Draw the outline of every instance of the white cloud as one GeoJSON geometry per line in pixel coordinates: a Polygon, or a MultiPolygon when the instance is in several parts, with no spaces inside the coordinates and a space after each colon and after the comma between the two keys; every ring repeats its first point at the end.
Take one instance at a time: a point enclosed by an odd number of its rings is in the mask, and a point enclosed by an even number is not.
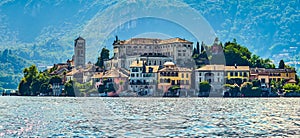
{"type": "Polygon", "coordinates": [[[1,6],[7,3],[15,1],[16,0],[3,0],[1,1],[0,2],[0,6],[1,6]]]}

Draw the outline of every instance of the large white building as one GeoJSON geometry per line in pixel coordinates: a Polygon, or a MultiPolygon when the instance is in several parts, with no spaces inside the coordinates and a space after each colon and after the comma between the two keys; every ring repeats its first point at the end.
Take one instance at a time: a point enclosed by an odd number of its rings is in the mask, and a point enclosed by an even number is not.
{"type": "Polygon", "coordinates": [[[195,70],[195,88],[198,92],[199,90],[199,83],[202,82],[206,81],[210,83],[214,92],[216,90],[222,91],[223,86],[225,83],[225,79],[224,81],[225,75],[225,66],[223,65],[206,65],[202,67],[195,70]]]}
{"type": "Polygon", "coordinates": [[[192,57],[193,46],[193,42],[188,41],[184,39],[179,38],[163,39],[165,40],[160,39],[150,38],[134,38],[127,40],[118,40],[117,37],[113,44],[114,54],[114,56],[112,60],[105,62],[113,65],[107,65],[109,66],[113,66],[119,68],[124,68],[129,69],[130,64],[132,63],[131,59],[137,58],[143,55],[151,53],[153,55],[162,55],[170,58],[175,63],[179,66],[188,66],[188,65],[193,63],[192,57]]]}

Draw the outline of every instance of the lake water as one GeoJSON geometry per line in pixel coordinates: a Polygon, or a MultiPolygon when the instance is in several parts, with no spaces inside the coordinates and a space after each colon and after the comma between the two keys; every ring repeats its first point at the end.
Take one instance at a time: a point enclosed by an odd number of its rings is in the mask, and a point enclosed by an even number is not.
{"type": "Polygon", "coordinates": [[[48,97],[0,97],[0,137],[26,137],[31,136],[48,137],[63,136],[96,137],[106,136],[123,137],[144,137],[153,136],[157,137],[168,136],[196,136],[247,137],[245,136],[256,137],[291,136],[300,137],[300,98],[273,98],[267,99],[257,98],[243,99],[233,98],[99,98],[80,98],[48,97]]]}

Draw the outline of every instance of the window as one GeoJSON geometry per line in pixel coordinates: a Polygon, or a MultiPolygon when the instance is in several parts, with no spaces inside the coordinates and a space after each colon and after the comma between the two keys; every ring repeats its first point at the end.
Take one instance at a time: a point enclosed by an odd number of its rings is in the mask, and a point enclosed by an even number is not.
{"type": "Polygon", "coordinates": [[[139,77],[139,74],[137,74],[137,77],[139,77]]]}
{"type": "Polygon", "coordinates": [[[183,50],[183,52],[186,52],[186,50],[183,50]]]}
{"type": "Polygon", "coordinates": [[[190,77],[189,76],[188,72],[187,74],[186,72],[186,78],[190,77]]]}
{"type": "Polygon", "coordinates": [[[183,53],[183,56],[185,56],[185,53],[183,53]]]}
{"type": "Polygon", "coordinates": [[[202,82],[201,76],[199,79],[199,82],[202,82]]]}
{"type": "Polygon", "coordinates": [[[235,76],[238,76],[238,72],[235,72],[235,76]]]}
{"type": "Polygon", "coordinates": [[[202,76],[202,73],[199,73],[199,76],[202,76]]]}
{"type": "Polygon", "coordinates": [[[181,53],[178,53],[178,56],[181,56],[181,53]]]}
{"type": "Polygon", "coordinates": [[[184,78],[184,73],[182,73],[182,78],[184,78]]]}
{"type": "Polygon", "coordinates": [[[136,49],[138,47],[136,46],[132,47],[136,49]]]}

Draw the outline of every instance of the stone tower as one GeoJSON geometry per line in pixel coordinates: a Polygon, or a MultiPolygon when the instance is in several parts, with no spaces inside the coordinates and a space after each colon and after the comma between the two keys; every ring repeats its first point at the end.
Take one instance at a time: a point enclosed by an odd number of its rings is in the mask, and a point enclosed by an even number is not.
{"type": "Polygon", "coordinates": [[[86,56],[85,55],[86,51],[85,44],[85,39],[83,39],[83,38],[79,36],[76,40],[75,38],[74,49],[74,53],[75,67],[80,67],[78,66],[84,67],[85,65],[85,60],[86,56]]]}

